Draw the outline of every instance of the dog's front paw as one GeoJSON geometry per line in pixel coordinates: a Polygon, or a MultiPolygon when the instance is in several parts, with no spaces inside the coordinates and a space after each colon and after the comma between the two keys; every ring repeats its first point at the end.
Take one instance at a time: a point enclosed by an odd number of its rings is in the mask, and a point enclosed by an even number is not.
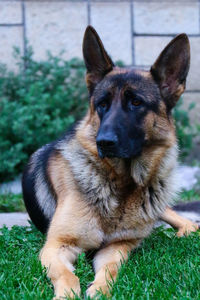
{"type": "Polygon", "coordinates": [[[60,291],[55,292],[55,296],[54,296],[53,300],[60,300],[69,299],[73,299],[77,296],[76,295],[80,296],[80,289],[76,290],[72,289],[69,289],[65,287],[64,287],[59,290],[60,291]]]}
{"type": "Polygon", "coordinates": [[[68,282],[67,278],[63,277],[65,276],[59,278],[56,283],[55,286],[55,295],[54,300],[60,299],[66,299],[66,297],[70,299],[74,299],[77,294],[79,296],[81,292],[80,287],[79,278],[74,275],[70,282],[68,282]]]}
{"type": "Polygon", "coordinates": [[[109,286],[106,284],[101,284],[97,282],[94,281],[87,290],[85,294],[91,298],[93,298],[97,299],[99,297],[98,292],[100,292],[104,294],[109,295],[109,290],[110,292],[109,286]]]}
{"type": "Polygon", "coordinates": [[[188,235],[192,232],[196,232],[199,228],[199,225],[198,224],[193,222],[189,220],[186,220],[183,226],[178,229],[177,236],[180,237],[185,236],[183,235],[188,235]]]}

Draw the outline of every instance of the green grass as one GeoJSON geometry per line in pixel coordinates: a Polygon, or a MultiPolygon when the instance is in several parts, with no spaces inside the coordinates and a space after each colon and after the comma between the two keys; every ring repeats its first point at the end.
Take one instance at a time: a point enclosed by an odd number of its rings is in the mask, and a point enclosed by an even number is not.
{"type": "MultiPolygon", "coordinates": [[[[199,278],[200,270],[200,238],[198,233],[185,238],[180,239],[176,238],[172,229],[165,230],[160,228],[155,230],[149,238],[145,240],[141,247],[132,253],[127,263],[122,266],[119,272],[118,281],[114,284],[111,299],[172,299],[200,299],[200,282],[199,278]]],[[[18,299],[22,300],[43,299],[47,300],[53,298],[53,290],[51,284],[42,268],[38,259],[38,255],[44,241],[44,237],[33,227],[30,228],[14,226],[10,231],[5,227],[1,230],[0,241],[0,299],[11,300],[18,299]]],[[[80,279],[82,290],[82,300],[87,286],[94,278],[91,261],[86,259],[85,254],[81,254],[78,259],[76,273],[80,279]]],[[[22,195],[9,195],[0,195],[0,212],[4,212],[25,211],[22,195]]],[[[180,197],[183,202],[200,200],[200,194],[193,190],[181,192],[180,197]]],[[[100,299],[108,299],[101,295],[100,299]]]]}
{"type": "MultiPolygon", "coordinates": [[[[178,299],[182,300],[191,299],[200,299],[200,282],[199,278],[200,270],[200,237],[198,232],[188,237],[179,239],[176,237],[173,229],[164,230],[163,228],[158,228],[143,243],[136,251],[132,253],[127,263],[123,264],[120,270],[117,281],[114,285],[111,294],[111,298],[120,300],[139,299],[178,299]]],[[[39,251],[44,241],[44,237],[33,227],[29,228],[15,226],[9,231],[5,226],[2,230],[0,237],[0,300],[32,300],[43,299],[47,300],[52,298],[53,294],[52,286],[40,264],[38,257],[39,251]]],[[[91,262],[87,260],[83,253],[78,259],[76,273],[80,279],[82,291],[82,298],[76,299],[83,299],[88,283],[92,281],[94,277],[91,262]]],[[[101,295],[100,299],[108,299],[101,295]]]]}
{"type": "Polygon", "coordinates": [[[0,195],[0,213],[3,212],[22,212],[26,211],[22,197],[22,195],[20,194],[16,195],[12,194],[6,194],[4,195],[0,195]]]}

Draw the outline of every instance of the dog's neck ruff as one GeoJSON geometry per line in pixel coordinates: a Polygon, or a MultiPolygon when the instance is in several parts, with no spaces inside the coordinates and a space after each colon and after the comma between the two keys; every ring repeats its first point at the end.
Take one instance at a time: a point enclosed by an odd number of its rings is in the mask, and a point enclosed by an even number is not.
{"type": "Polygon", "coordinates": [[[141,189],[141,199],[137,199],[142,203],[142,215],[145,220],[151,219],[155,220],[159,218],[166,208],[166,206],[171,205],[177,191],[178,186],[177,181],[177,145],[174,146],[165,150],[163,155],[161,158],[159,163],[152,160],[151,157],[146,159],[142,156],[134,160],[132,160],[131,167],[127,168],[125,166],[124,159],[116,159],[112,160],[112,166],[117,165],[118,167],[117,174],[119,169],[123,170],[118,180],[113,179],[109,172],[102,167],[102,161],[92,156],[90,152],[86,149],[76,140],[72,139],[65,147],[60,143],[59,148],[62,154],[69,164],[77,185],[82,194],[85,196],[85,201],[99,211],[100,214],[104,216],[111,216],[119,205],[119,202],[123,200],[120,195],[119,180],[120,177],[122,182],[124,178],[132,181],[133,187],[134,185],[136,190],[137,188],[141,189]],[[128,177],[125,172],[129,172],[128,177]],[[154,170],[153,174],[150,173],[154,170]]]}
{"type": "Polygon", "coordinates": [[[167,206],[171,206],[177,196],[179,189],[179,180],[177,164],[178,148],[176,144],[164,151],[164,154],[160,160],[159,163],[154,171],[153,175],[151,175],[152,170],[154,166],[152,166],[153,162],[150,156],[146,161],[142,156],[136,160],[132,160],[131,167],[131,175],[136,183],[140,186],[143,187],[147,194],[145,198],[145,202],[143,204],[144,210],[146,210],[146,214],[153,219],[159,216],[163,213],[167,206]]]}

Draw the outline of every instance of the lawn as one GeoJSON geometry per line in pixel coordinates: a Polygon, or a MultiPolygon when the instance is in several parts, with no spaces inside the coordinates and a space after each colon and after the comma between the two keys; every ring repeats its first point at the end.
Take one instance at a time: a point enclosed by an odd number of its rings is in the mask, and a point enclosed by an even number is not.
{"type": "MultiPolygon", "coordinates": [[[[174,230],[170,229],[165,230],[160,227],[155,230],[150,237],[145,240],[141,246],[136,251],[132,253],[128,261],[121,267],[117,281],[114,285],[111,294],[113,299],[173,299],[200,299],[200,282],[199,278],[200,270],[200,237],[198,232],[188,237],[178,239],[175,235],[174,230]]],[[[14,226],[10,231],[5,227],[1,230],[0,241],[0,300],[6,300],[51,299],[53,295],[52,286],[40,264],[38,257],[39,251],[44,241],[44,237],[33,227],[20,227],[14,226]]],[[[82,290],[82,298],[76,298],[83,299],[88,283],[92,281],[94,277],[91,261],[82,254],[78,258],[76,273],[80,278],[82,290]]],[[[104,296],[100,296],[100,299],[108,299],[104,296]]]]}
{"type": "MultiPolygon", "coordinates": [[[[117,281],[112,288],[111,299],[123,299],[127,300],[132,299],[178,299],[182,300],[191,299],[200,299],[200,282],[199,278],[200,270],[200,237],[199,233],[192,234],[191,236],[178,239],[173,229],[165,229],[161,227],[154,230],[150,237],[146,239],[138,249],[132,253],[128,261],[121,267],[117,281]]],[[[1,229],[0,242],[0,300],[32,300],[43,299],[47,300],[53,298],[53,289],[38,259],[39,252],[44,242],[44,236],[36,230],[34,226],[28,227],[20,227],[14,226],[10,231],[5,227],[1,229]]],[[[93,280],[94,276],[91,260],[83,254],[78,257],[76,272],[80,279],[82,291],[82,298],[76,299],[83,299],[88,284],[93,280]]],[[[23,199],[21,195],[0,195],[0,212],[17,211],[24,211],[23,199]]],[[[191,190],[191,191],[181,193],[181,197],[182,201],[200,200],[200,195],[191,190]]],[[[101,295],[100,299],[108,299],[101,295]]]]}

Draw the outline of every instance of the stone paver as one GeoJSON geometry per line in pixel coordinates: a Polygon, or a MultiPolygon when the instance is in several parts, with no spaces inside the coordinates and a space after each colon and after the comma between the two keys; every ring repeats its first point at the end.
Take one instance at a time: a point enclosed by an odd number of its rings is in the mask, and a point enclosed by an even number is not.
{"type": "Polygon", "coordinates": [[[5,225],[10,229],[11,227],[15,225],[22,226],[29,226],[29,221],[28,223],[29,218],[27,213],[21,213],[15,212],[17,213],[0,213],[0,228],[4,226],[5,225]]]}
{"type": "Polygon", "coordinates": [[[82,44],[83,36],[87,23],[87,4],[78,2],[68,2],[64,1],[52,2],[40,1],[39,3],[36,1],[26,1],[26,28],[27,38],[34,50],[34,58],[38,60],[45,59],[46,57],[47,51],[49,51],[54,55],[59,55],[61,51],[64,51],[63,58],[68,59],[75,57],[82,57],[82,44]]]}
{"type": "MultiPolygon", "coordinates": [[[[190,69],[187,81],[187,90],[196,90],[200,91],[200,86],[199,82],[200,78],[200,37],[190,37],[191,55],[191,60],[190,69]]],[[[197,119],[195,120],[199,121],[199,119],[197,119]]]]}
{"type": "Polygon", "coordinates": [[[131,46],[131,21],[130,4],[129,2],[123,3],[91,3],[91,25],[96,29],[102,40],[104,44],[106,49],[111,56],[114,61],[118,60],[122,60],[124,62],[128,65],[132,63],[131,46]]]}
{"type": "MultiPolygon", "coordinates": [[[[158,56],[161,52],[167,45],[171,41],[173,37],[148,36],[138,36],[134,38],[135,48],[135,64],[138,66],[148,66],[147,69],[154,63],[158,56]]],[[[200,37],[190,37],[191,53],[191,61],[190,68],[187,80],[187,91],[200,91],[199,79],[200,77],[200,54],[199,56],[200,50],[200,37]]],[[[196,121],[198,120],[200,119],[196,119],[196,121]]]]}
{"type": "Polygon", "coordinates": [[[19,48],[21,53],[23,54],[23,38],[22,40],[23,33],[23,29],[21,26],[17,27],[1,27],[0,25],[0,39],[1,43],[0,50],[0,62],[6,64],[10,70],[12,70],[16,71],[18,68],[16,64],[16,61],[13,56],[13,47],[15,47],[19,48]]]}
{"type": "Polygon", "coordinates": [[[22,23],[22,16],[21,3],[17,1],[1,1],[0,4],[0,24],[18,24],[22,23]]]}
{"type": "Polygon", "coordinates": [[[171,41],[172,37],[146,36],[137,36],[139,37],[135,37],[134,41],[135,47],[135,64],[139,66],[150,66],[154,63],[158,56],[165,47],[171,41]]]}
{"type": "Polygon", "coordinates": [[[187,2],[182,5],[180,10],[180,3],[174,1],[173,6],[171,2],[157,1],[139,1],[134,3],[133,9],[134,17],[134,31],[138,34],[176,34],[184,32],[188,34],[199,34],[199,2],[187,2]]]}

